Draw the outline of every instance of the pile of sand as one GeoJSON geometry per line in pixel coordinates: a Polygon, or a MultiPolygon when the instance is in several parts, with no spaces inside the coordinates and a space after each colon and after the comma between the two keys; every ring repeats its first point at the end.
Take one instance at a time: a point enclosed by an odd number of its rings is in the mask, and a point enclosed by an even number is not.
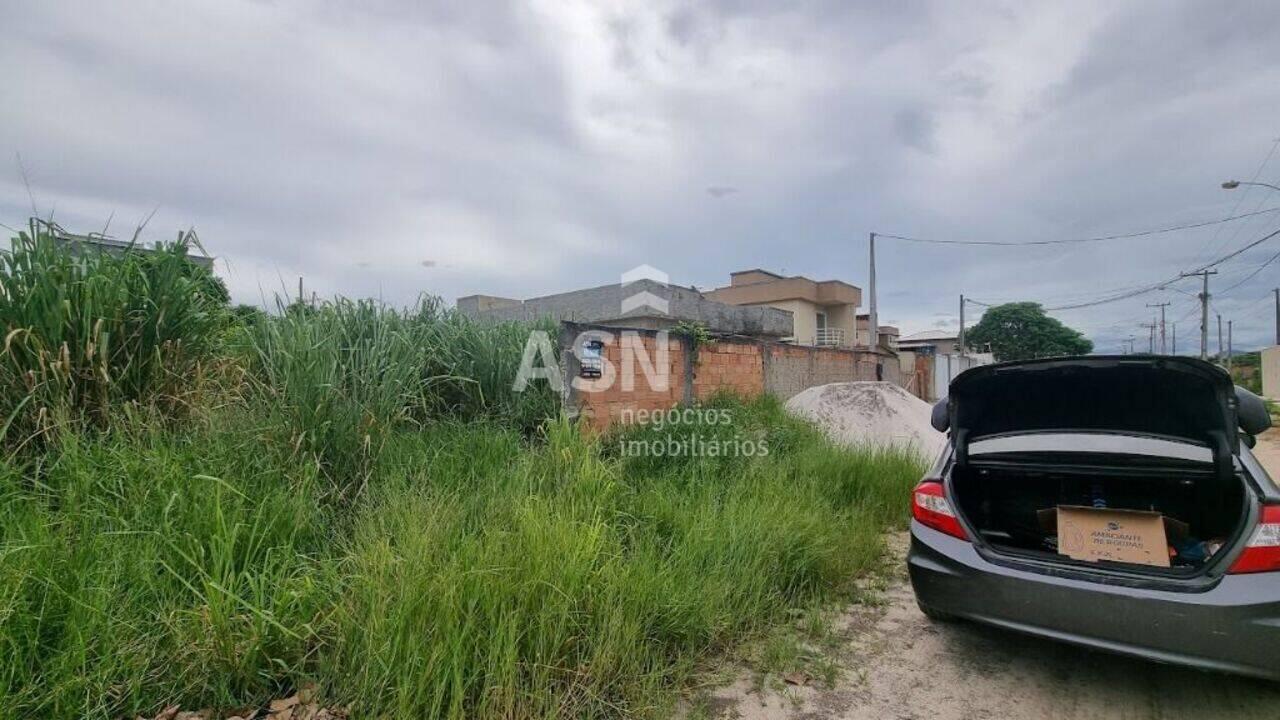
{"type": "Polygon", "coordinates": [[[932,428],[931,421],[931,405],[890,382],[845,382],[812,387],[791,398],[786,404],[787,411],[816,423],[836,442],[851,446],[893,446],[914,449],[931,461],[942,450],[946,437],[932,428]]]}

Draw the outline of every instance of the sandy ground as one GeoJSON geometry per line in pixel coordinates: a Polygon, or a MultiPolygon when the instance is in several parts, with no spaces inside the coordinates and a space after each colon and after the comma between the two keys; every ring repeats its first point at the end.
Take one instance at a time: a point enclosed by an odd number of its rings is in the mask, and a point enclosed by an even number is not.
{"type": "MultiPolygon", "coordinates": [[[[709,715],[728,718],[885,719],[959,720],[972,718],[1117,720],[1193,718],[1197,720],[1280,718],[1280,684],[1191,670],[1105,654],[964,622],[933,624],[918,612],[902,562],[897,562],[879,606],[853,605],[838,618],[835,628],[843,638],[839,661],[842,671],[831,688],[789,686],[761,691],[751,672],[746,670],[735,684],[712,692],[706,704],[709,715]]],[[[1262,437],[1255,452],[1271,473],[1280,478],[1280,431],[1272,431],[1262,437]]],[[[890,539],[897,557],[905,555],[906,539],[904,534],[890,539]]]]}

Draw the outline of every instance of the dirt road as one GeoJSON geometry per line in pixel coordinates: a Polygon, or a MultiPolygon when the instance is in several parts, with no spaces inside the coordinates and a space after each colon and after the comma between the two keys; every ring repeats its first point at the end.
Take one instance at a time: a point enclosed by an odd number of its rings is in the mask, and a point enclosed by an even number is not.
{"type": "MultiPolygon", "coordinates": [[[[1280,684],[1201,672],[1115,656],[963,622],[939,624],[929,622],[917,610],[902,562],[897,562],[879,607],[851,606],[835,624],[845,644],[839,654],[842,670],[831,687],[788,687],[759,691],[760,679],[746,677],[710,696],[709,713],[720,717],[759,718],[946,720],[982,718],[1085,720],[1280,718],[1280,684]]],[[[1272,473],[1280,478],[1280,430],[1263,436],[1255,452],[1272,473]]],[[[906,552],[905,535],[891,539],[899,558],[906,552]]]]}

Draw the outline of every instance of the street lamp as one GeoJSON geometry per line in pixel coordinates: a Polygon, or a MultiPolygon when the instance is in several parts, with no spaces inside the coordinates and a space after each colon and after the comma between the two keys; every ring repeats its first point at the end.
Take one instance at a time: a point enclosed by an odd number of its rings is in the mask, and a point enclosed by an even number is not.
{"type": "MultiPolygon", "coordinates": [[[[1269,183],[1251,182],[1243,182],[1235,180],[1230,180],[1222,183],[1221,187],[1226,190],[1234,190],[1242,185],[1257,186],[1263,187],[1280,192],[1280,187],[1269,183]]],[[[1276,339],[1276,343],[1280,346],[1280,287],[1275,289],[1276,339]]]]}
{"type": "Polygon", "coordinates": [[[1278,186],[1266,183],[1254,182],[1245,182],[1234,180],[1229,180],[1221,184],[1221,188],[1228,190],[1236,189],[1242,185],[1266,187],[1273,190],[1280,191],[1280,186],[1278,186]]]}

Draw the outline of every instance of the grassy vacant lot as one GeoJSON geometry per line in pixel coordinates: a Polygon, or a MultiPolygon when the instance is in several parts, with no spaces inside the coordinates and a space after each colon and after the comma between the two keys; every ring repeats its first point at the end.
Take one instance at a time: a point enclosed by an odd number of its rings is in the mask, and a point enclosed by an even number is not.
{"type": "Polygon", "coordinates": [[[766,457],[633,457],[618,437],[587,437],[558,415],[558,400],[546,387],[515,395],[510,389],[528,327],[473,325],[430,302],[400,313],[362,302],[286,307],[272,316],[229,310],[219,283],[184,260],[181,243],[147,256],[69,258],[46,243],[34,227],[0,263],[0,643],[0,717],[103,718],[153,714],[168,703],[225,710],[259,704],[311,682],[325,700],[371,717],[504,717],[664,715],[699,666],[787,618],[788,610],[834,599],[880,555],[879,531],[904,520],[906,496],[920,469],[914,457],[837,449],[771,401],[721,400],[733,423],[631,430],[632,438],[650,439],[671,433],[764,440],[766,457]]]}

